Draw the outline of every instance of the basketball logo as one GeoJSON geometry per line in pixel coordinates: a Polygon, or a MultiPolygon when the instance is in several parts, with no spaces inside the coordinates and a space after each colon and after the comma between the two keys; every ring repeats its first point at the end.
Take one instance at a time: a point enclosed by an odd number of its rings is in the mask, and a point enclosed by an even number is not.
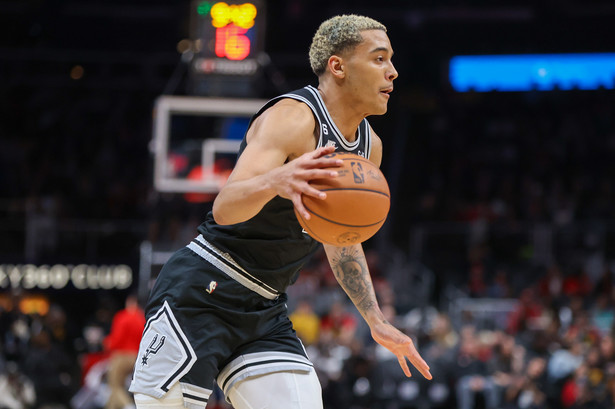
{"type": "Polygon", "coordinates": [[[354,244],[360,242],[360,234],[357,232],[347,232],[342,234],[337,238],[337,242],[342,245],[349,245],[354,244]]]}
{"type": "Polygon", "coordinates": [[[351,162],[351,167],[353,174],[354,182],[358,184],[363,184],[365,181],[365,179],[362,166],[361,167],[361,163],[357,162],[351,162]]]}

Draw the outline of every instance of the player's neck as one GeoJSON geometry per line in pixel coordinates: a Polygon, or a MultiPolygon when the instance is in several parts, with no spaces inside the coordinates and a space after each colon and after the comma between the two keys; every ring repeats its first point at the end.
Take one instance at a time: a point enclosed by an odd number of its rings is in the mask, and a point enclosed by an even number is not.
{"type": "Polygon", "coordinates": [[[355,141],[357,136],[357,130],[362,120],[366,117],[361,113],[356,111],[352,105],[344,95],[344,94],[335,88],[335,85],[331,86],[321,83],[318,88],[320,94],[328,111],[337,127],[344,137],[350,142],[355,141]]]}

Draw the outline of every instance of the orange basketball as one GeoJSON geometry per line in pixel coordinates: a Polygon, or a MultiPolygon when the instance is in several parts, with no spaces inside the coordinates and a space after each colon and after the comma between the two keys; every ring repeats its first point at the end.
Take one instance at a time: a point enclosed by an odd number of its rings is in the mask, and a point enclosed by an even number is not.
{"type": "Polygon", "coordinates": [[[316,188],[326,193],[326,199],[321,199],[306,195],[302,196],[304,206],[311,216],[310,220],[306,220],[295,210],[298,221],[307,233],[319,242],[340,246],[345,246],[360,243],[372,237],[381,227],[385,222],[390,206],[390,192],[386,179],[377,166],[367,159],[354,154],[341,152],[335,152],[325,157],[335,157],[343,160],[343,165],[338,168],[331,168],[338,171],[338,176],[334,178],[316,179],[309,183],[316,188]]]}

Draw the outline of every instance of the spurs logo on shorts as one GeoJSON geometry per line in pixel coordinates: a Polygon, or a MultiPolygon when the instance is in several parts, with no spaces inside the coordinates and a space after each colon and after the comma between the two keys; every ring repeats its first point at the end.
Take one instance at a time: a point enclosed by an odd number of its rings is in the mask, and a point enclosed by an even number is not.
{"type": "Polygon", "coordinates": [[[139,351],[140,365],[136,365],[130,391],[137,392],[160,398],[178,381],[189,371],[196,361],[196,355],[177,321],[169,304],[165,301],[162,306],[154,315],[150,317],[145,327],[139,351]]]}
{"type": "Polygon", "coordinates": [[[156,333],[145,353],[142,357],[141,365],[147,365],[148,363],[148,359],[150,354],[157,354],[164,344],[164,342],[166,338],[165,336],[161,336],[160,340],[157,345],[156,342],[158,339],[159,334],[157,333],[156,333]]]}

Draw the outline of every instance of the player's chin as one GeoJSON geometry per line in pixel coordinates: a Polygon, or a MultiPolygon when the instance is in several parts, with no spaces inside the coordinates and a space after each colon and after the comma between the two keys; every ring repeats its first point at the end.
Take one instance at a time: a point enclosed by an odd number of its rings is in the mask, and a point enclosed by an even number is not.
{"type": "Polygon", "coordinates": [[[388,105],[386,104],[378,106],[375,110],[374,115],[381,115],[385,114],[388,110],[388,105]]]}

